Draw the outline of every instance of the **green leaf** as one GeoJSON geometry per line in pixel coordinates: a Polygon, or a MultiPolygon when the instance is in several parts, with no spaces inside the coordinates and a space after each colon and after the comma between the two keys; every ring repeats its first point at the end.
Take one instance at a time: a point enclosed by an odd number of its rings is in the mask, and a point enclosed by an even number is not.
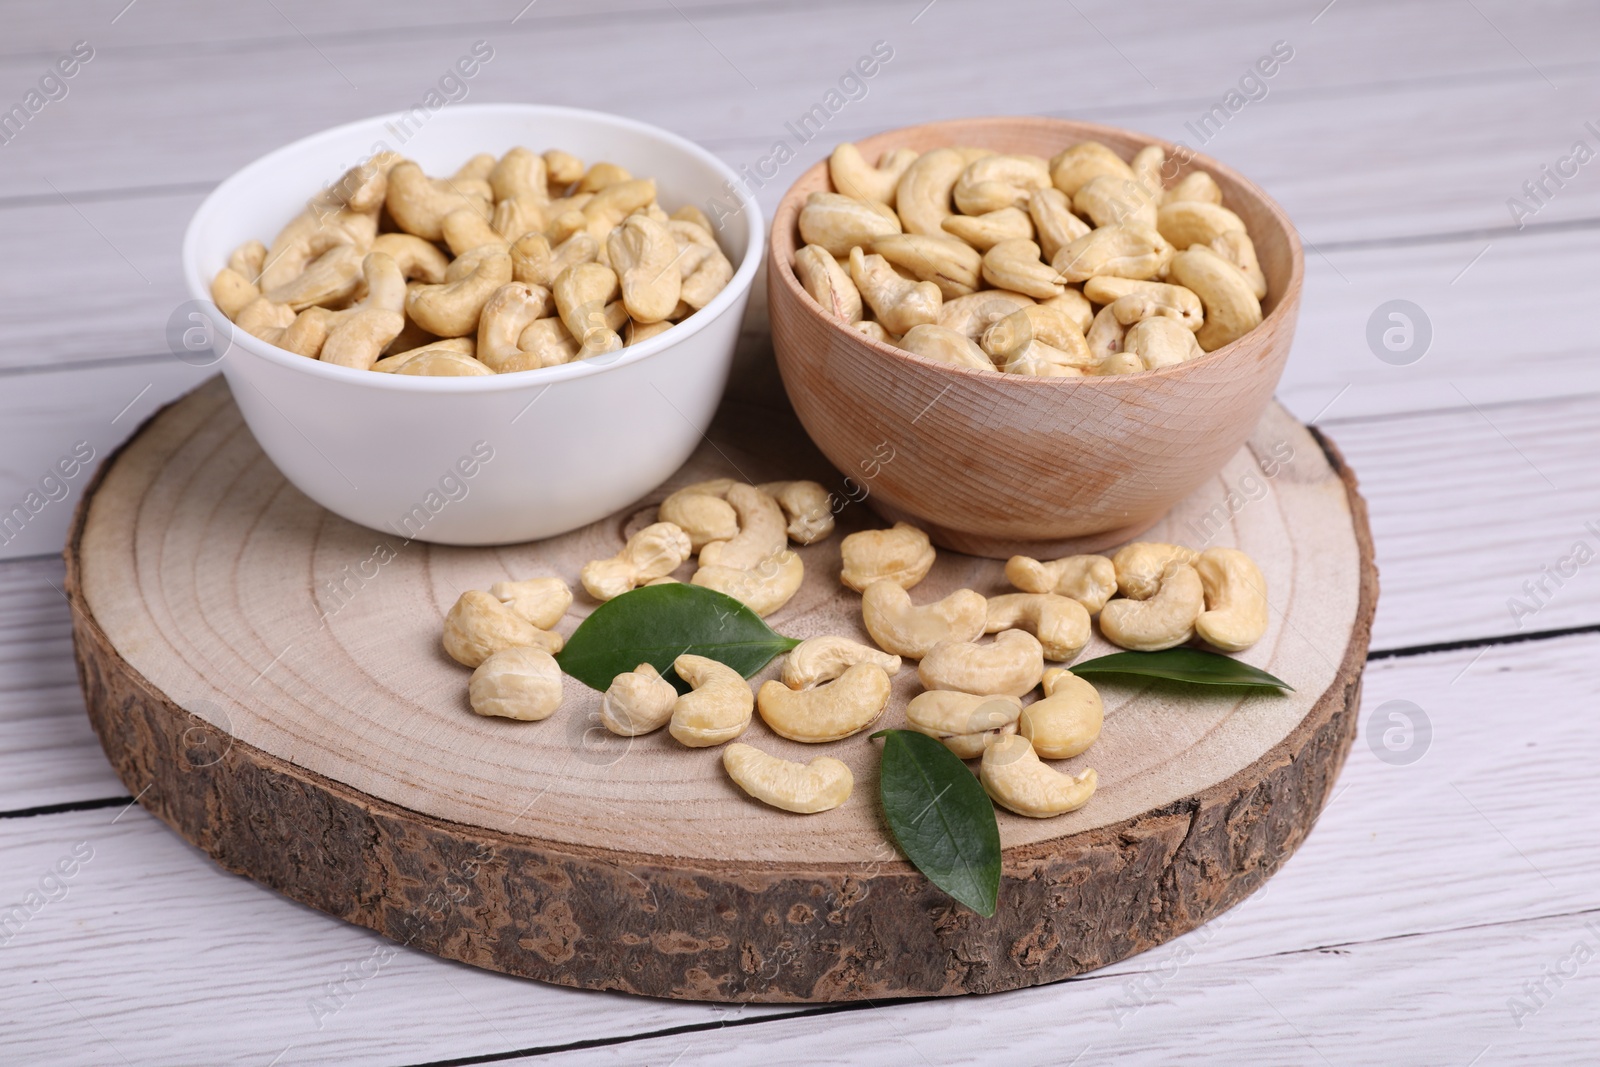
{"type": "Polygon", "coordinates": [[[1266,672],[1230,657],[1197,649],[1180,647],[1154,652],[1120,652],[1069,666],[1069,671],[1081,675],[1104,674],[1137,675],[1210,685],[1278,688],[1293,691],[1287,683],[1266,672]]]}
{"type": "Polygon", "coordinates": [[[602,604],[581,623],[556,658],[563,671],[596,690],[607,690],[615,676],[648,662],[683,692],[686,688],[671,669],[677,655],[689,653],[715,659],[750,677],[777,655],[792,648],[800,642],[773,632],[756,613],[734,598],[708,588],[685,583],[641,587],[602,604]]]}
{"type": "Polygon", "coordinates": [[[915,731],[892,729],[870,735],[884,740],[880,769],[880,794],[884,815],[895,840],[908,859],[940,889],[986,918],[996,910],[1001,868],[1000,838],[993,804],[976,777],[958,757],[937,740],[915,731]]]}

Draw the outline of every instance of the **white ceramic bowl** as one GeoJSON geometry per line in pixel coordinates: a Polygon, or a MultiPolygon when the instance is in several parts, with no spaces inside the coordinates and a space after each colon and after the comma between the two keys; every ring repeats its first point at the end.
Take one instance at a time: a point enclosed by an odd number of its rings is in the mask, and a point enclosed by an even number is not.
{"type": "Polygon", "coordinates": [[[569,108],[512,104],[446,106],[402,142],[396,116],[381,116],[324,131],[267,154],[226,179],[200,206],[184,235],[184,272],[189,292],[215,320],[226,322],[208,299],[210,282],[235,247],[253,238],[268,242],[321,189],[375,150],[392,147],[433,174],[449,174],[474,153],[560,147],[590,162],[607,159],[657,181],[659,199],[669,211],[683,204],[727,203],[731,187],[742,210],[724,216],[718,239],[736,270],[731,282],[709,305],[663,334],[600,359],[495,376],[430,378],[359,371],[303,358],[235,330],[220,366],[253,436],[287,479],[314,501],[346,519],[407,538],[450,544],[508,543],[555,535],[595,521],[641,497],[674,473],[701,440],[723,393],[753,278],[763,257],[764,225],[760,209],[735,172],[704,149],[668,131],[617,116],[569,108]]]}

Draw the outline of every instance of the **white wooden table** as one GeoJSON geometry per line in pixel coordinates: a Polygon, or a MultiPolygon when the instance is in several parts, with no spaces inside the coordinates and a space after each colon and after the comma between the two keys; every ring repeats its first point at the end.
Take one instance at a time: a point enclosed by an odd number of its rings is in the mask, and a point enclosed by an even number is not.
{"type": "Polygon", "coordinates": [[[1593,723],[1600,676],[1600,360],[1592,307],[1600,291],[1600,162],[1568,163],[1577,140],[1600,152],[1600,12],[1576,2],[1275,0],[1239,4],[812,0],[804,6],[743,0],[479,0],[459,4],[81,0],[9,7],[0,20],[0,110],[20,103],[80,40],[92,51],[0,145],[0,512],[39,490],[37,513],[0,548],[0,906],[24,905],[24,919],[0,924],[0,1059],[9,1064],[846,1063],[1428,1063],[1593,1062],[1600,994],[1600,732],[1593,723]],[[1240,168],[1281,200],[1307,241],[1306,307],[1280,398],[1344,449],[1370,502],[1383,586],[1359,737],[1331,803],[1308,842],[1261,894],[1181,940],[1082,979],[993,997],[794,1010],[673,1003],[544,987],[404,951],[222,871],[130,802],[89,731],[74,675],[58,548],[86,476],[39,485],[63,455],[105,455],[154,410],[204,377],[167,353],[166,318],[182,300],[177,241],[190,212],[214,183],[259,153],[325,126],[414,104],[480,39],[494,56],[464,87],[468,100],[543,101],[612,110],[684,132],[739,166],[786,138],[798,155],[760,194],[769,210],[792,177],[842,139],[934,118],[1005,112],[1087,117],[1185,141],[1240,168]],[[786,128],[880,40],[893,59],[804,146],[786,128]],[[1191,130],[1281,40],[1294,55],[1201,145],[1191,130]],[[1409,352],[1369,345],[1369,321],[1392,299],[1421,308],[1409,352]]]}

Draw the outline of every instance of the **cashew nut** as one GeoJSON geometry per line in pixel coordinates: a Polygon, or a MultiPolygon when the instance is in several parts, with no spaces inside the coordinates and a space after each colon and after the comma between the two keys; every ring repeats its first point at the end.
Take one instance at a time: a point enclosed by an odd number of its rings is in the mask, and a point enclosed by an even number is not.
{"type": "Polygon", "coordinates": [[[1166,162],[1165,150],[1159,145],[1148,145],[1136,152],[1130,164],[1134,179],[1141,188],[1144,194],[1154,206],[1158,207],[1165,202],[1165,192],[1163,184],[1163,174],[1166,162]]]}
{"type": "Polygon", "coordinates": [[[309,207],[285,226],[272,243],[262,264],[255,275],[245,275],[266,292],[290,282],[301,275],[313,259],[340,245],[353,245],[360,249],[370,248],[378,225],[376,212],[354,212],[347,209],[328,211],[309,207]]]}
{"type": "Polygon", "coordinates": [[[865,254],[858,245],[848,250],[851,277],[878,321],[892,333],[903,334],[918,324],[933,323],[937,320],[942,302],[940,288],[930,281],[913,282],[899,276],[881,254],[865,254]]]}
{"type": "Polygon", "coordinates": [[[1166,191],[1165,202],[1184,201],[1195,201],[1213,204],[1220,204],[1223,197],[1222,191],[1210,174],[1203,171],[1193,171],[1182,178],[1170,189],[1166,191]]]}
{"type": "Polygon", "coordinates": [[[1034,235],[1033,222],[1027,213],[1017,207],[1006,207],[977,216],[951,215],[945,218],[941,225],[942,231],[955,236],[981,251],[986,251],[1002,241],[1031,239],[1034,235]]]}
{"type": "Polygon", "coordinates": [[[671,231],[663,224],[645,215],[629,215],[606,239],[613,270],[618,274],[624,304],[633,320],[644,323],[666,320],[680,299],[683,279],[677,267],[678,245],[671,231]]]}
{"type": "Polygon", "coordinates": [[[374,371],[394,373],[407,362],[414,358],[446,353],[472,357],[477,346],[474,338],[452,338],[435,341],[412,348],[402,350],[375,363],[370,369],[374,371]]]}
{"type": "Polygon", "coordinates": [[[569,332],[579,343],[579,357],[621,348],[621,340],[615,329],[606,321],[605,306],[617,297],[620,287],[616,274],[611,269],[596,263],[585,263],[568,268],[553,282],[552,291],[559,316],[569,332]]]}
{"type": "Polygon", "coordinates": [[[688,535],[680,528],[670,522],[657,522],[644,527],[629,538],[617,556],[610,559],[589,561],[580,571],[580,580],[586,591],[596,600],[605,601],[621,595],[652,579],[668,575],[690,557],[691,552],[688,535]]]}
{"type": "Polygon", "coordinates": [[[1089,299],[1080,290],[1068,288],[1060,295],[1041,302],[1040,306],[1052,308],[1065,314],[1081,333],[1086,333],[1092,322],[1094,311],[1089,299]]]}
{"type": "MultiPolygon", "coordinates": [[[[1128,329],[1123,341],[1123,351],[1139,356],[1147,370],[1176,365],[1204,354],[1193,333],[1176,318],[1158,315],[1136,323],[1128,329]]],[[[1135,295],[1123,300],[1139,300],[1135,295]]]]}
{"type": "Polygon", "coordinates": [[[1024,630],[1036,637],[1043,648],[1044,658],[1054,661],[1071,661],[1088,642],[1091,633],[1090,614],[1083,604],[1072,598],[1051,592],[1004,594],[989,598],[985,629],[988,634],[1014,629],[1024,630]]]}
{"type": "Polygon", "coordinates": [[[617,674],[604,694],[600,712],[602,724],[612,733],[629,737],[647,734],[665,725],[671,718],[678,696],[676,688],[662,677],[650,663],[642,663],[633,670],[617,674]]]}
{"type": "Polygon", "coordinates": [[[526,328],[549,312],[551,302],[548,290],[512,281],[496,290],[482,310],[478,326],[476,357],[496,372],[522,368],[519,340],[526,328]]]}
{"type": "MultiPolygon", "coordinates": [[[[1107,305],[1097,312],[1085,337],[1086,344],[1092,357],[1104,364],[1106,360],[1116,354],[1123,352],[1126,328],[1117,318],[1113,306],[1107,305]]],[[[1136,369],[1144,370],[1142,362],[1138,362],[1136,369]]]]}
{"type": "Polygon", "coordinates": [[[894,203],[905,232],[917,234],[938,234],[942,232],[941,222],[952,214],[951,201],[953,188],[972,159],[969,151],[958,148],[941,147],[922,154],[905,169],[897,185],[894,203]]]}
{"type": "Polygon", "coordinates": [[[1086,367],[1094,362],[1081,329],[1067,313],[1054,306],[1039,304],[1021,308],[994,323],[982,334],[980,345],[996,361],[1004,361],[1035,340],[1062,352],[1073,366],[1086,367]]]}
{"type": "Polygon", "coordinates": [[[1143,185],[1134,177],[1125,178],[1106,174],[1089,179],[1071,198],[1075,210],[1089,217],[1096,227],[1121,225],[1148,230],[1157,228],[1158,211],[1155,201],[1143,185]]]}
{"type": "Polygon", "coordinates": [[[716,660],[685,653],[674,660],[674,671],[692,687],[692,691],[677,698],[673,706],[669,728],[670,735],[687,747],[708,747],[731,740],[743,733],[751,721],[754,705],[754,696],[748,683],[739,672],[716,660]]]}
{"type": "Polygon", "coordinates": [[[701,564],[691,579],[693,584],[713,589],[731,596],[740,601],[757,614],[764,617],[778,610],[793,597],[803,583],[804,563],[794,551],[782,550],[748,568],[716,564],[701,564]]]}
{"type": "Polygon", "coordinates": [[[1190,330],[1198,330],[1204,320],[1202,303],[1197,295],[1182,286],[1150,281],[1141,281],[1109,276],[1091,278],[1084,284],[1083,295],[1096,303],[1115,306],[1114,313],[1121,324],[1130,325],[1156,315],[1163,315],[1177,319],[1190,330]]]}
{"type": "Polygon", "coordinates": [[[429,179],[415,162],[403,161],[394,165],[388,172],[385,206],[396,224],[406,232],[430,241],[440,241],[443,237],[442,223],[447,215],[467,207],[486,220],[492,213],[492,194],[486,181],[480,185],[471,179],[429,179]]]}
{"type": "Polygon", "coordinates": [[[263,296],[276,303],[287,304],[299,311],[315,305],[341,302],[351,297],[361,283],[364,252],[359,246],[341,243],[331,248],[309,263],[303,272],[285,284],[263,289],[263,296]]]}
{"type": "Polygon", "coordinates": [[[1117,590],[1117,574],[1113,561],[1102,555],[1073,555],[1045,563],[1019,554],[1010,558],[1005,567],[1006,578],[1019,590],[1033,594],[1055,593],[1077,601],[1092,615],[1100,611],[1117,590]]]}
{"type": "Polygon", "coordinates": [[[1145,599],[1155,594],[1165,570],[1170,563],[1194,564],[1198,559],[1198,553],[1184,546],[1157,542],[1134,542],[1119,550],[1112,559],[1117,587],[1123,596],[1133,599],[1145,599]]]}
{"type": "Polygon", "coordinates": [[[550,288],[561,274],[571,267],[595,261],[599,251],[599,242],[584,231],[573,235],[554,247],[544,234],[528,233],[517,239],[510,249],[515,281],[550,288]]]}
{"type": "Polygon", "coordinates": [[[692,550],[698,552],[709,542],[730,540],[739,533],[738,515],[725,498],[734,481],[729,477],[686,486],[670,494],[658,507],[658,520],[677,524],[689,536],[692,550]]]}
{"type": "Polygon", "coordinates": [[[1156,591],[1146,599],[1115,599],[1106,604],[1100,615],[1101,631],[1107,639],[1120,647],[1137,651],[1156,651],[1177,646],[1190,640],[1195,634],[1194,624],[1204,607],[1203,586],[1194,566],[1173,560],[1162,573],[1156,591]]]}
{"type": "Polygon", "coordinates": [[[1244,553],[1236,549],[1215,547],[1201,553],[1195,567],[1203,587],[1205,609],[1196,619],[1195,630],[1199,637],[1213,646],[1227,652],[1238,652],[1250,647],[1264,635],[1268,624],[1268,608],[1265,577],[1255,563],[1244,553]]]}
{"type": "Polygon", "coordinates": [[[1259,263],[1253,242],[1246,232],[1231,231],[1219,235],[1209,243],[1209,247],[1219,255],[1240,270],[1250,284],[1255,295],[1260,300],[1267,296],[1267,283],[1259,263]]]}
{"type": "MultiPolygon", "coordinates": [[[[582,206],[580,210],[586,222],[585,227],[590,235],[597,240],[603,240],[625,217],[656,200],[656,188],[654,179],[624,179],[607,185],[595,192],[582,206]]],[[[586,192],[580,188],[579,196],[586,192]]]]}
{"type": "Polygon", "coordinates": [[[874,237],[902,232],[900,218],[883,203],[841,194],[817,191],[810,194],[798,217],[799,231],[804,242],[825,248],[835,256],[848,256],[853,247],[869,245],[874,237]]]}
{"type": "Polygon", "coordinates": [[[984,752],[979,772],[980,781],[995,803],[1017,814],[1034,818],[1048,818],[1075,810],[1088,802],[1097,787],[1097,774],[1092,768],[1076,776],[1064,774],[1043,763],[1027,738],[1015,734],[999,739],[984,752]]]}
{"type": "Polygon", "coordinates": [[[701,567],[718,566],[747,571],[785,551],[788,541],[785,518],[780,506],[772,496],[754,486],[735,482],[726,491],[726,500],[738,516],[740,533],[724,541],[710,541],[700,550],[699,561],[701,567]]]}
{"type": "Polygon", "coordinates": [[[945,235],[892,234],[872,239],[869,251],[881,255],[891,264],[905,271],[917,280],[931,282],[937,285],[944,299],[953,299],[976,291],[980,283],[980,272],[983,256],[959,238],[945,235]]]}
{"type": "MultiPolygon", "coordinates": [[[[493,375],[495,371],[472,356],[430,345],[426,350],[420,351],[398,363],[393,369],[394,373],[411,376],[478,376],[493,375]]],[[[372,369],[380,369],[375,364],[372,369]]]]}
{"type": "Polygon", "coordinates": [[[1064,669],[1052,668],[1044,673],[1042,684],[1046,696],[1024,708],[1018,721],[1018,733],[1029,740],[1038,756],[1049,759],[1065,759],[1081,754],[1097,740],[1103,724],[1103,705],[1098,693],[1088,681],[1064,669]]]}
{"type": "Polygon", "coordinates": [[[508,150],[498,161],[486,176],[497,202],[520,198],[539,205],[548,203],[548,169],[544,159],[527,148],[518,146],[508,150]]]}
{"type": "Polygon", "coordinates": [[[851,328],[872,340],[882,344],[893,346],[898,344],[900,337],[889,332],[879,323],[870,319],[864,319],[851,324],[851,328]]]}
{"type": "Polygon", "coordinates": [[[1053,186],[1069,196],[1075,196],[1081,187],[1096,176],[1109,175],[1126,179],[1134,176],[1132,170],[1115,152],[1101,142],[1087,141],[1069,147],[1048,161],[1053,186]]]}
{"type": "Polygon", "coordinates": [[[453,659],[465,666],[476,668],[497,651],[516,647],[536,647],[552,654],[560,651],[565,640],[558,634],[540,629],[513,612],[494,596],[481,590],[468,590],[462,594],[444,619],[442,642],[445,650],[453,659]]]}
{"type": "Polygon", "coordinates": [[[496,204],[490,222],[491,228],[509,243],[531,233],[541,233],[550,225],[546,206],[521,197],[515,197],[501,200],[496,204]]]}
{"type": "Polygon", "coordinates": [[[1030,341],[1021,348],[1006,356],[1000,367],[1002,373],[1041,377],[1083,377],[1088,370],[1094,369],[1099,365],[1092,360],[1085,361],[1038,341],[1030,341]]]}
{"type": "Polygon", "coordinates": [[[555,712],[562,702],[564,683],[562,671],[553,656],[543,649],[531,647],[511,647],[496,652],[485,659],[474,671],[469,682],[469,700],[473,711],[481,716],[506,718],[525,721],[543,720],[555,712]]]}
{"type": "Polygon", "coordinates": [[[228,266],[217,273],[211,284],[210,294],[213,301],[229,320],[236,320],[242,309],[261,296],[259,287],[249,280],[249,276],[228,266]]]}
{"type": "Polygon", "coordinates": [[[794,264],[795,273],[803,288],[828,314],[844,323],[853,323],[861,319],[863,312],[861,295],[846,270],[830,252],[818,245],[806,245],[796,253],[794,264]]]}
{"type": "Polygon", "coordinates": [[[1090,373],[1101,376],[1108,375],[1129,374],[1141,372],[1147,369],[1143,361],[1137,354],[1120,350],[1109,355],[1090,373]]]}
{"type": "Polygon", "coordinates": [[[879,581],[867,587],[863,595],[862,608],[865,627],[875,642],[887,652],[911,659],[920,659],[942,641],[970,642],[982,634],[986,618],[987,606],[983,596],[970,589],[958,590],[943,599],[927,605],[914,605],[907,590],[892,581],[879,581]]]}
{"type": "Polygon", "coordinates": [[[1262,315],[1260,303],[1250,282],[1237,267],[1206,246],[1194,245],[1172,257],[1171,276],[1173,280],[1195,292],[1205,308],[1205,322],[1196,335],[1200,347],[1208,353],[1229,343],[1260,324],[1262,315]]]}
{"type": "Polygon", "coordinates": [[[1157,227],[1162,237],[1179,249],[1195,244],[1207,244],[1222,234],[1230,232],[1245,232],[1246,228],[1242,219],[1232,211],[1218,204],[1191,200],[1166,203],[1158,210],[1157,227]]]}
{"type": "Polygon", "coordinates": [[[1030,239],[1004,240],[992,246],[982,257],[982,272],[984,279],[997,288],[1018,292],[1041,300],[1060,295],[1064,290],[1055,270],[1042,262],[1040,246],[1030,239]]]}
{"type": "Polygon", "coordinates": [[[941,641],[922,657],[918,667],[919,678],[925,688],[951,690],[988,695],[1001,694],[1021,697],[1039,684],[1044,668],[1044,656],[1041,642],[1030,633],[1019,629],[1007,629],[997,635],[990,644],[978,644],[972,641],[941,641]]]}
{"type": "Polygon", "coordinates": [[[1091,227],[1071,212],[1071,199],[1058,189],[1052,187],[1035,191],[1028,201],[1028,212],[1038,236],[1038,240],[1045,258],[1051,261],[1061,247],[1090,232],[1091,227]]]}
{"type": "Polygon", "coordinates": [[[1166,270],[1174,257],[1174,248],[1156,232],[1129,226],[1107,226],[1098,228],[1060,248],[1050,263],[1064,282],[1082,282],[1098,275],[1109,275],[1137,279],[1152,278],[1166,270]]]}
{"type": "Polygon", "coordinates": [[[980,695],[948,690],[930,690],[917,695],[908,704],[906,710],[907,723],[910,728],[940,741],[961,759],[977,758],[1000,738],[1017,733],[1021,699],[1012,696],[988,694],[980,695]]]}
{"type": "Polygon", "coordinates": [[[314,306],[301,311],[283,332],[277,343],[278,347],[312,359],[317,359],[332,327],[343,319],[341,313],[314,306]]]}
{"type": "Polygon", "coordinates": [[[818,482],[806,480],[765,483],[757,487],[776,499],[788,521],[786,529],[789,540],[802,545],[812,544],[825,538],[833,532],[834,524],[831,494],[818,482]]]}
{"type": "Polygon", "coordinates": [[[1001,290],[984,290],[943,303],[936,324],[955,331],[975,340],[994,323],[1017,310],[1037,303],[1032,298],[1022,294],[1001,290]]]}
{"type": "Polygon", "coordinates": [[[675,324],[670,320],[665,320],[649,323],[640,323],[630,318],[626,326],[623,336],[625,347],[641,343],[667,331],[675,324]]]}
{"type": "Polygon", "coordinates": [[[567,583],[559,577],[543,577],[516,581],[498,581],[491,586],[489,593],[507,606],[511,611],[540,629],[551,630],[559,623],[572,603],[573,595],[567,583]]]}
{"type": "Polygon", "coordinates": [[[446,281],[437,285],[413,283],[406,296],[406,314],[419,325],[440,338],[459,337],[475,332],[483,308],[495,291],[512,280],[511,257],[505,252],[487,246],[465,254],[451,263],[446,273],[446,281]]]}
{"type": "Polygon", "coordinates": [[[406,323],[401,312],[375,308],[368,308],[357,311],[331,328],[321,348],[320,357],[322,362],[364,370],[370,369],[377,361],[382,350],[397,337],[406,323]]]}
{"type": "Polygon", "coordinates": [[[846,142],[838,145],[830,156],[829,163],[830,178],[836,191],[854,198],[882,203],[892,208],[896,200],[896,189],[904,173],[918,157],[918,152],[908,148],[893,149],[881,155],[876,167],[868,165],[856,145],[846,142]]]}
{"type": "Polygon", "coordinates": [[[897,346],[906,351],[930,360],[972,370],[992,372],[996,369],[993,362],[975,342],[958,332],[930,323],[915,325],[898,340],[897,346]]]}
{"type": "Polygon", "coordinates": [[[433,243],[411,234],[401,233],[386,233],[377,236],[370,247],[373,253],[383,253],[391,257],[406,280],[417,280],[430,284],[444,282],[450,259],[433,243]]]}
{"type": "Polygon", "coordinates": [[[779,809],[802,814],[817,813],[839,807],[848,799],[853,787],[853,775],[844,763],[832,757],[817,757],[806,764],[780,759],[744,743],[735,743],[723,751],[723,765],[732,780],[751,797],[779,809]]]}
{"type": "Polygon", "coordinates": [[[900,521],[888,530],[860,531],[844,537],[840,545],[842,564],[841,583],[863,594],[870,585],[881,581],[889,581],[905,589],[913,587],[927,575],[935,560],[936,554],[927,533],[909,524],[900,521]]]}
{"type": "Polygon", "coordinates": [[[452,212],[441,221],[443,238],[452,255],[459,256],[480,247],[490,247],[500,250],[508,250],[510,242],[492,225],[490,220],[473,208],[463,208],[452,212]]]}
{"type": "Polygon", "coordinates": [[[557,149],[550,149],[541,154],[547,169],[547,179],[551,187],[563,189],[580,180],[585,171],[585,165],[581,159],[563,150],[557,149]]]}
{"type": "Polygon", "coordinates": [[[953,187],[952,194],[957,209],[965,215],[974,216],[1009,207],[1024,208],[1033,192],[1050,186],[1051,182],[1048,165],[1044,159],[1027,155],[989,155],[974,161],[965,168],[953,187]]]}
{"type": "MultiPolygon", "coordinates": [[[[697,310],[707,305],[732,279],[734,271],[731,263],[714,242],[699,257],[685,256],[678,264],[684,270],[681,293],[682,304],[689,309],[697,310]]],[[[705,232],[698,225],[676,224],[701,233],[705,232]]],[[[681,313],[675,308],[673,319],[684,318],[688,312],[681,313]]]]}
{"type": "Polygon", "coordinates": [[[847,638],[835,636],[821,636],[804,640],[787,654],[782,671],[782,683],[791,689],[804,689],[838,677],[851,667],[860,664],[876,665],[892,676],[901,668],[901,659],[847,638]]]}
{"type": "Polygon", "coordinates": [[[560,365],[575,360],[579,354],[579,347],[558,316],[532,322],[524,329],[517,342],[518,353],[501,362],[500,373],[560,365]]]}
{"type": "Polygon", "coordinates": [[[822,743],[840,740],[867,728],[882,715],[891,695],[890,675],[877,664],[861,662],[849,666],[838,678],[810,688],[795,690],[776,680],[764,682],[757,694],[757,707],[763,720],[777,734],[791,740],[807,743],[822,743]]]}

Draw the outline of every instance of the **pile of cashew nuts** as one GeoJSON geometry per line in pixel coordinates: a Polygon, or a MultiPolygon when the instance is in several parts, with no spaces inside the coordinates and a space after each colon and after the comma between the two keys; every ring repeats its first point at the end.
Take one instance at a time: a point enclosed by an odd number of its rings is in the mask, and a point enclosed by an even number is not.
{"type": "Polygon", "coordinates": [[[612,352],[662,333],[710,302],[732,278],[733,268],[715,240],[709,219],[691,204],[669,215],[656,201],[656,184],[608,161],[589,165],[559,149],[538,154],[519,146],[500,156],[477,154],[448,178],[429,178],[416,163],[385,152],[353,168],[309,202],[268,247],[255,240],[237,249],[212,283],[212,299],[240,330],[299,355],[357,369],[425,376],[473,376],[543,368],[612,352]]]}
{"type": "MultiPolygon", "coordinates": [[[[1020,815],[1044,819],[1083,807],[1097,787],[1095,770],[1064,774],[1044,762],[1082,755],[1101,734],[1103,704],[1093,684],[1063,668],[1088,645],[1094,615],[1106,640],[1129,650],[1158,651],[1196,640],[1226,652],[1243,651],[1261,638],[1269,625],[1265,578],[1253,561],[1238,549],[1136,542],[1110,556],[1076,555],[1046,562],[1016,555],[1006,563],[1005,576],[1017,591],[993,596],[962,588],[935,602],[917,604],[909,592],[931,571],[937,555],[926,533],[901,522],[889,529],[856,532],[842,539],[840,582],[861,594],[863,625],[877,648],[840,636],[809,637],[788,653],[779,677],[754,690],[738,671],[706,656],[680,654],[672,666],[691,691],[682,695],[647,662],[616,676],[605,693],[600,716],[608,731],[633,738],[666,727],[671,737],[689,748],[723,745],[742,736],[757,713],[775,734],[793,741],[821,745],[854,736],[880,720],[890,701],[893,675],[913,660],[923,690],[904,708],[907,727],[933,737],[962,759],[980,759],[979,780],[996,803],[1020,815]],[[1044,696],[1024,705],[1036,688],[1044,696]]],[[[669,575],[699,552],[693,583],[723,591],[765,616],[789,601],[800,588],[805,570],[789,544],[812,545],[834,532],[832,501],[821,485],[807,480],[750,485],[723,478],[687,486],[664,499],[655,521],[632,534],[616,557],[586,563],[579,580],[591,599],[603,602],[640,586],[676,581],[669,575]]],[[[536,721],[551,716],[563,702],[563,677],[554,657],[564,641],[552,630],[573,602],[573,592],[560,577],[502,582],[463,594],[444,620],[445,651],[474,672],[469,683],[470,705],[478,714],[536,721]]],[[[747,794],[776,808],[801,814],[831,810],[847,801],[854,783],[847,765],[827,755],[800,764],[738,742],[723,750],[724,770],[747,794]]]]}
{"type": "Polygon", "coordinates": [[[1222,204],[1222,190],[1208,173],[1193,169],[1168,189],[1162,179],[1168,162],[1160,146],[1147,146],[1127,162],[1102,143],[1076,143],[1050,159],[964,147],[892,150],[870,166],[854,143],[839,144],[828,161],[833,192],[812,192],[797,216],[802,246],[792,263],[798,280],[825,313],[870,338],[931,360],[975,370],[1048,377],[1125,374],[1172,366],[1222,347],[1260,324],[1267,285],[1243,219],[1222,204]]]}

